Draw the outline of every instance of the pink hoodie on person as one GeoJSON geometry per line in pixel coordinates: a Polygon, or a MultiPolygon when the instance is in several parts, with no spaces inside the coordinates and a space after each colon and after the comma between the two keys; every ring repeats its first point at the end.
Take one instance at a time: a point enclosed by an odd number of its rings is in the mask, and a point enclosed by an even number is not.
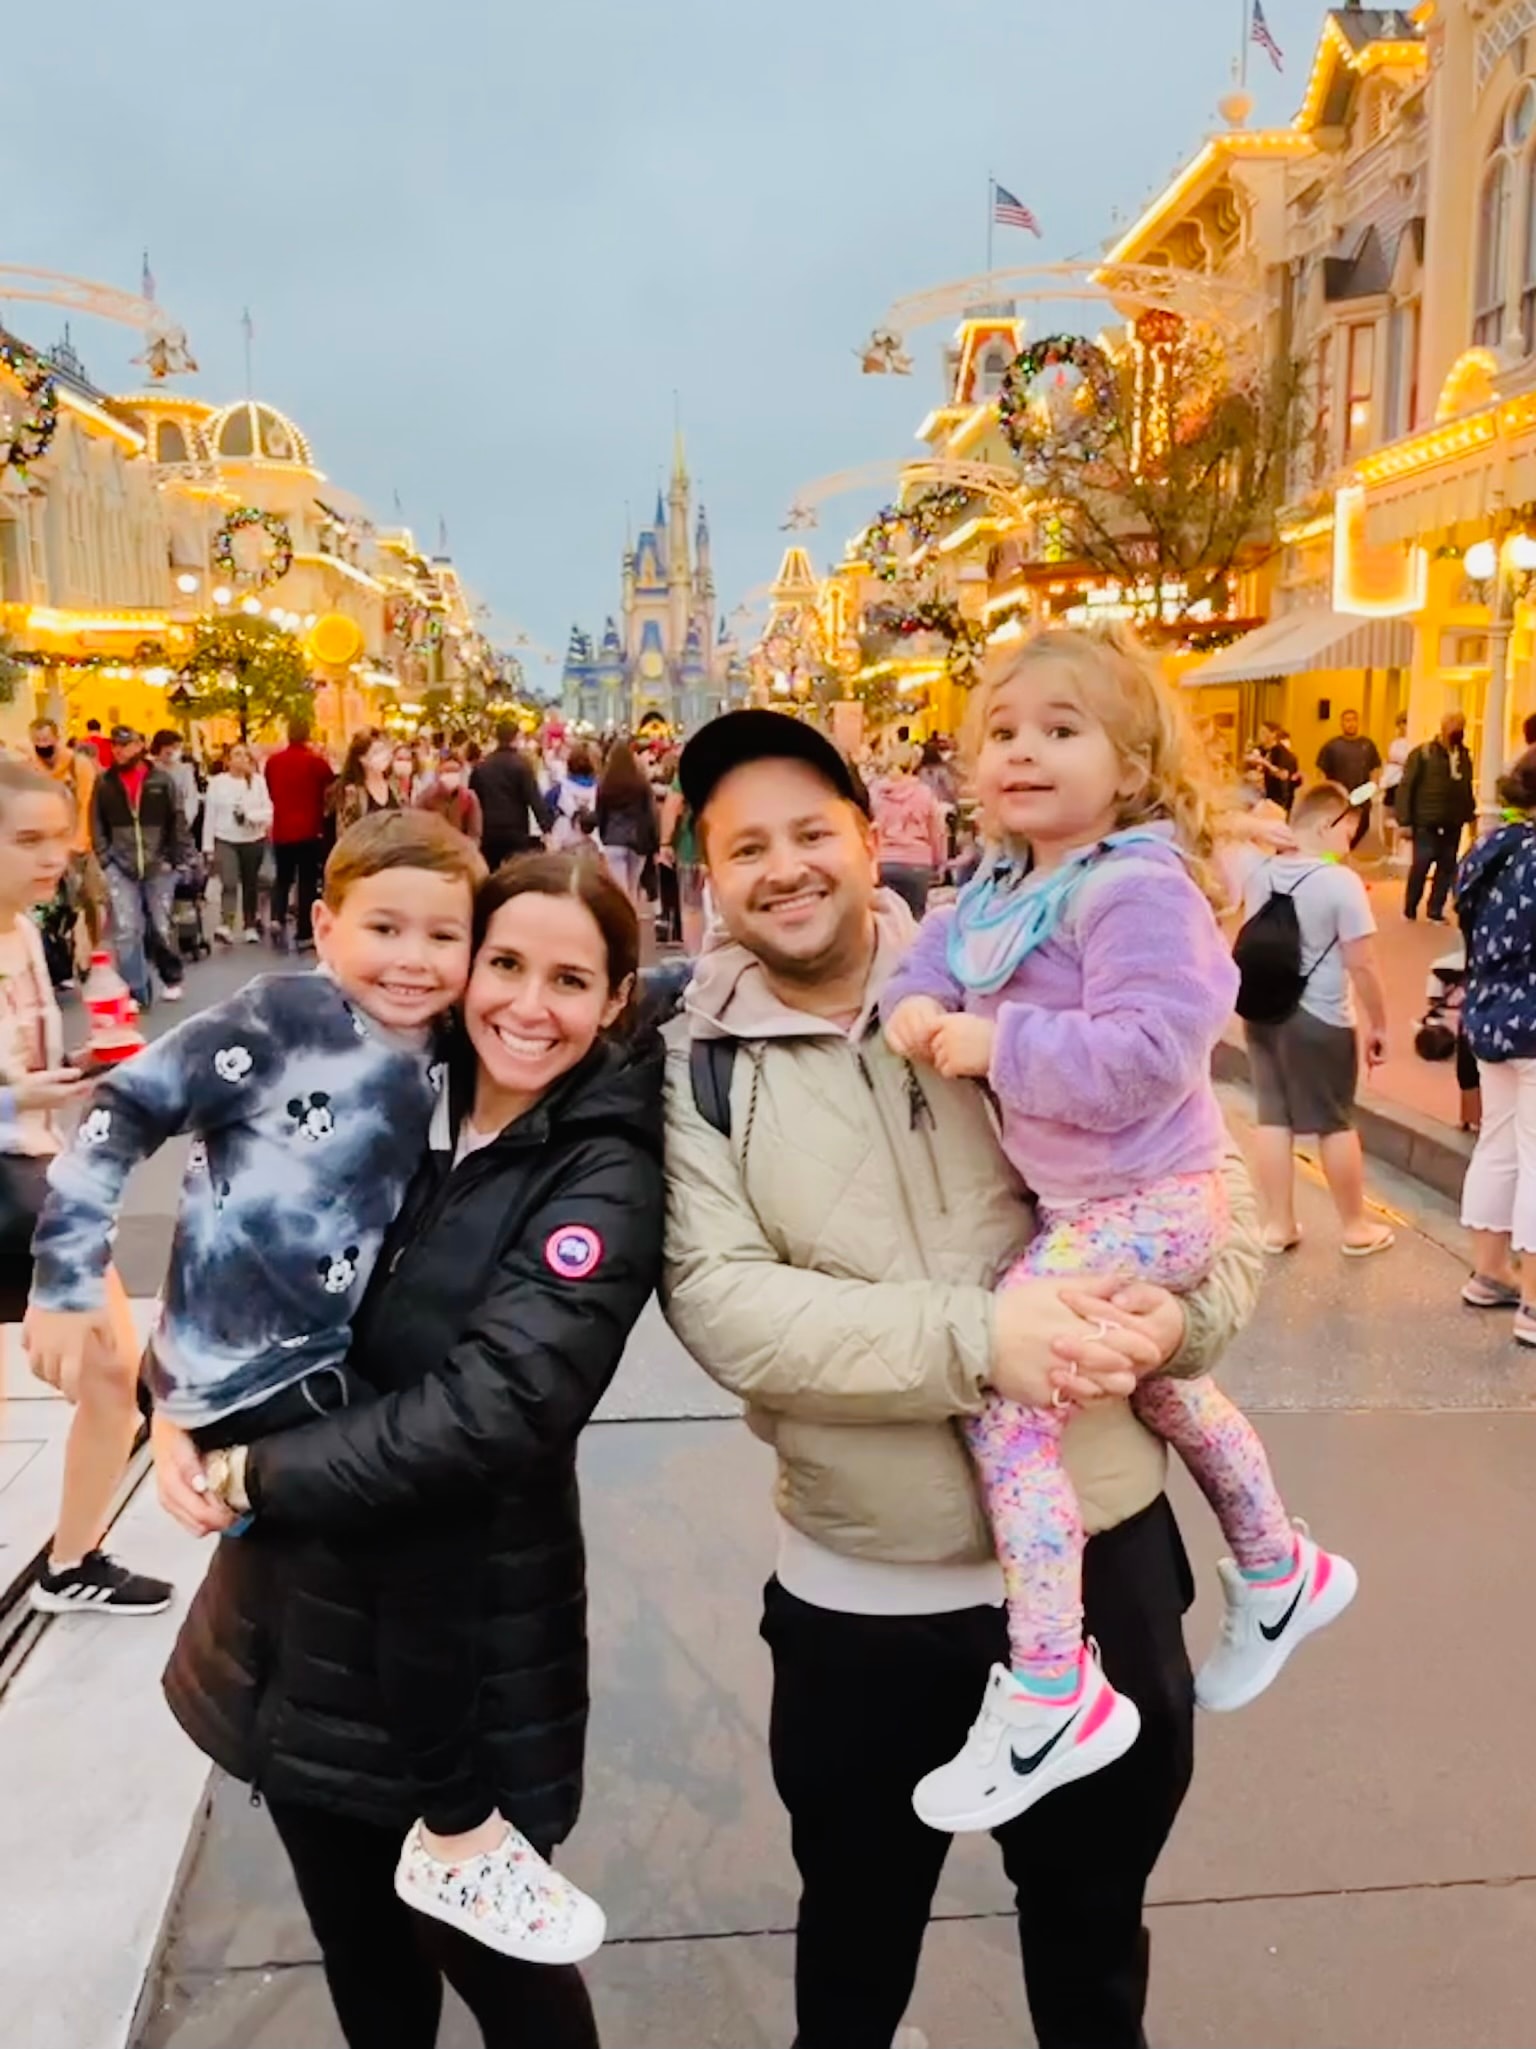
{"type": "Polygon", "coordinates": [[[947,856],[947,834],[942,810],[931,788],[910,775],[879,778],[872,786],[870,796],[881,861],[929,869],[941,868],[947,856]]]}

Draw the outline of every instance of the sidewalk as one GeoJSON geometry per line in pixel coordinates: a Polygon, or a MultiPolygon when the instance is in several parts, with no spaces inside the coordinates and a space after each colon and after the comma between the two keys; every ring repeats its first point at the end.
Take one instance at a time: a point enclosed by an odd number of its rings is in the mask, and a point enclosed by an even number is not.
{"type": "MultiPolygon", "coordinates": [[[[1361,1138],[1369,1154],[1408,1173],[1453,1199],[1458,1196],[1474,1138],[1459,1129],[1459,1099],[1454,1062],[1427,1063],[1414,1052],[1414,1036],[1425,1007],[1427,981],[1433,962],[1460,949],[1460,934],[1455,924],[1434,925],[1423,918],[1410,925],[1402,915],[1403,877],[1384,868],[1363,874],[1379,927],[1379,957],[1386,990],[1389,1022],[1389,1059],[1369,1077],[1362,1072],[1359,1100],[1361,1138]]],[[[1247,1058],[1240,1024],[1234,1019],[1216,1056],[1215,1067],[1219,1079],[1247,1081],[1247,1058]]]]}
{"type": "MultiPolygon", "coordinates": [[[[1223,1376],[1261,1425],[1293,1505],[1359,1564],[1363,1593],[1352,1616],[1307,1651],[1274,1694],[1241,1714],[1201,1719],[1195,1790],[1152,1886],[1152,2040],[1167,2049],[1494,2049],[1536,2042],[1536,1987],[1527,1962],[1536,1926],[1536,1793],[1525,1767],[1534,1655],[1488,1562],[1517,1552],[1536,1475],[1536,1363],[1509,1344],[1507,1320],[1478,1318],[1456,1300],[1464,1266],[1446,1204],[1413,1192],[1388,1170],[1378,1178],[1401,1223],[1399,1249],[1360,1268],[1337,1257],[1324,1193],[1304,1179],[1305,1249],[1267,1274],[1266,1303],[1223,1376]],[[1466,1715],[1467,1674],[1479,1675],[1471,1726],[1466,1715]]],[[[591,1570],[594,1705],[584,1817],[564,1861],[610,1910],[610,1939],[588,1970],[607,2049],[780,2049],[791,2037],[795,1874],[765,1752],[770,1666],[757,1632],[760,1587],[773,1559],[769,1458],[649,1311],[581,1457],[591,1570]]],[[[192,1865],[135,2049],[341,2049],[313,1944],[267,1818],[223,1781],[192,1865]]],[[[1008,1889],[989,1840],[968,1838],[950,1855],[910,2016],[937,2049],[1022,2049],[1028,2034],[1008,1889]]],[[[1216,1630],[1214,1523],[1180,1475],[1175,1489],[1201,1592],[1189,1640],[1202,1653],[1216,1630]]],[[[451,2000],[440,2049],[469,2049],[477,2034],[451,2000]]]]}

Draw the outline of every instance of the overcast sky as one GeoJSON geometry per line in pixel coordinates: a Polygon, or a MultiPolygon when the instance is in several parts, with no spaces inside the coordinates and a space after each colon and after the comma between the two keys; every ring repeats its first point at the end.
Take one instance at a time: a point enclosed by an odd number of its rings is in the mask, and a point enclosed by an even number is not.
{"type": "MultiPolygon", "coordinates": [[[[773,574],[784,512],[799,487],[827,473],[904,453],[937,388],[941,327],[913,336],[916,378],[862,378],[852,351],[894,298],[983,267],[988,168],[1040,215],[1045,240],[999,228],[999,264],[1092,254],[1119,212],[1129,217],[1212,127],[1237,40],[1241,0],[991,0],[246,0],[239,5],[73,0],[54,31],[11,37],[0,258],[135,288],[147,245],[162,303],[184,323],[203,369],[191,388],[219,403],[244,391],[241,308],[255,320],[255,388],[308,432],[320,466],[389,521],[395,497],[427,546],[445,518],[452,550],[506,638],[517,625],[559,654],[573,619],[596,628],[616,605],[626,502],[646,517],[669,459],[676,389],[692,467],[710,509],[723,608],[773,574]]],[[[1283,78],[1255,50],[1256,123],[1290,120],[1324,10],[1304,0],[1269,0],[1267,15],[1288,62],[1283,78]]],[[[97,383],[132,390],[134,337],[108,325],[76,323],[75,341],[97,383]]],[[[834,504],[811,541],[819,567],[875,497],[834,504]]],[[[0,319],[43,343],[57,338],[61,313],[0,302],[0,319]]]]}

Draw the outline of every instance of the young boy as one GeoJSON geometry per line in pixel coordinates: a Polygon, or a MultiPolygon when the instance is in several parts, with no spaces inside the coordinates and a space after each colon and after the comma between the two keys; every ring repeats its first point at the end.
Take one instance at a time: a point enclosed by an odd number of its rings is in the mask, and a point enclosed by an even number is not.
{"type": "MultiPolygon", "coordinates": [[[[91,1081],[64,1063],[62,1026],[32,908],[51,901],[70,862],[79,823],[69,791],[40,766],[0,760],[0,1146],[0,1325],[22,1321],[32,1278],[31,1237],[47,1191],[46,1174],[62,1143],[54,1118],[89,1094],[91,1081]]],[[[30,1596],[35,1606],[51,1612],[83,1611],[110,1616],[153,1614],[168,1606],[172,1590],[164,1581],[133,1573],[98,1548],[139,1422],[133,1387],[134,1331],[128,1303],[115,1272],[108,1268],[103,1279],[103,1321],[111,1330],[110,1342],[93,1341],[83,1354],[69,1391],[75,1406],[65,1450],[64,1477],[57,1527],[47,1569],[30,1596]]]]}
{"type": "Polygon", "coordinates": [[[324,973],[259,977],[230,999],[193,1018],[102,1078],[70,1150],[57,1160],[33,1245],[35,1269],[24,1339],[38,1373],[69,1391],[90,1344],[106,1339],[104,1277],[129,1172],[177,1133],[194,1137],[159,1321],[145,1361],[155,1405],[207,1449],[289,1427],[344,1402],[351,1319],[424,1145],[439,1077],[434,1025],[462,995],[468,973],[473,892],[485,869],[477,851],[440,819],[412,812],[381,814],[348,832],[331,857],[315,927],[324,973]]]}
{"type": "Polygon", "coordinates": [[[1322,1167],[1342,1225],[1341,1249],[1349,1257],[1366,1257],[1391,1247],[1391,1228],[1371,1219],[1366,1212],[1362,1148],[1353,1124],[1359,1053],[1355,998],[1366,1015],[1366,1065],[1373,1069],[1386,1059],[1387,1008],[1375,954],[1376,925],[1364,883],[1345,862],[1352,843],[1357,811],[1341,786],[1326,782],[1302,793],[1291,816],[1297,852],[1253,859],[1244,878],[1244,918],[1252,917],[1273,893],[1291,893],[1299,929],[1305,986],[1296,1012],[1279,1024],[1245,1024],[1256,1103],[1254,1168],[1265,1219],[1264,1249],[1277,1256],[1293,1249],[1301,1238],[1295,1215],[1293,1133],[1316,1134],[1322,1167]]]}

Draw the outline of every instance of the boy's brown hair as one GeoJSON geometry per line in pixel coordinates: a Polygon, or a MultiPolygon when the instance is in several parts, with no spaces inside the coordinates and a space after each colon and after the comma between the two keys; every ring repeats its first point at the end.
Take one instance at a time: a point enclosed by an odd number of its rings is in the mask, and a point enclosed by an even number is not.
{"type": "Polygon", "coordinates": [[[411,868],[462,880],[472,896],[487,876],[487,866],[476,845],[436,813],[413,809],[379,812],[357,822],[342,834],[325,864],[323,897],[330,910],[338,912],[352,888],[369,877],[400,868],[411,868]]]}

